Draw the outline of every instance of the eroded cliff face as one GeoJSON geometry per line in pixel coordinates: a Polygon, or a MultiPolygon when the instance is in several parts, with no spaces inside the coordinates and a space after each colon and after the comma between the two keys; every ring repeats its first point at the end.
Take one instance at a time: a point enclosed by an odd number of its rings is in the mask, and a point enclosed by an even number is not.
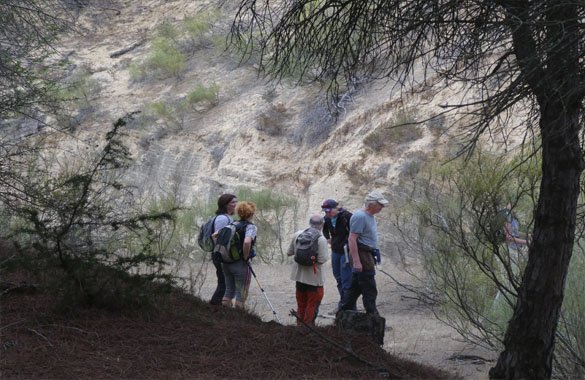
{"type": "MultiPolygon", "coordinates": [[[[298,198],[300,206],[296,225],[303,225],[310,214],[320,211],[320,204],[324,198],[335,198],[351,210],[361,207],[363,198],[370,189],[380,189],[392,200],[400,179],[409,179],[403,174],[433,156],[450,137],[442,133],[448,122],[443,119],[426,120],[441,112],[438,106],[456,93],[456,88],[439,94],[404,92],[392,82],[373,82],[363,86],[346,98],[339,116],[335,119],[329,112],[325,90],[317,85],[294,86],[287,79],[277,83],[259,77],[253,60],[240,64],[238,52],[217,48],[217,40],[224,40],[229,27],[234,5],[220,7],[216,1],[110,1],[107,7],[83,10],[80,18],[84,31],[82,36],[72,35],[63,41],[61,49],[74,69],[84,68],[100,86],[100,91],[91,98],[94,114],[82,121],[76,129],[78,137],[92,142],[116,119],[130,112],[141,111],[129,126],[129,140],[137,164],[128,179],[146,194],[157,194],[175,184],[186,201],[196,199],[214,201],[221,192],[234,190],[242,185],[256,189],[267,188],[298,198]],[[181,74],[165,77],[148,72],[139,80],[132,77],[132,68],[143,63],[153,49],[153,43],[162,24],[180,25],[188,17],[216,12],[205,42],[193,49],[181,74]],[[216,85],[219,90],[215,103],[183,110],[171,109],[171,116],[149,115],[149,108],[155,101],[170,104],[186,98],[191,90],[201,84],[207,86],[216,85]],[[404,120],[421,124],[409,126],[416,132],[405,135],[385,133],[390,127],[404,120]],[[128,52],[118,55],[122,49],[133,47],[128,52]]],[[[384,244],[391,245],[390,223],[380,223],[384,244]]],[[[379,217],[389,221],[392,207],[379,217]]]]}

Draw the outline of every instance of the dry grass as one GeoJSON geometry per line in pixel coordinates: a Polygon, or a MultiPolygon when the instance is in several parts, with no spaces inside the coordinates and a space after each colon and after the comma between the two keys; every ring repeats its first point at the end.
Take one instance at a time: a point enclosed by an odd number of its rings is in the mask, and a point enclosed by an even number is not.
{"type": "MultiPolygon", "coordinates": [[[[224,378],[254,379],[261,378],[347,378],[360,379],[383,378],[436,379],[454,377],[446,373],[392,356],[366,337],[345,335],[333,327],[317,328],[314,333],[303,327],[283,326],[273,322],[263,322],[257,317],[239,310],[211,306],[197,298],[177,291],[160,300],[158,310],[139,314],[115,313],[93,309],[78,310],[73,317],[54,312],[56,297],[44,291],[42,283],[25,271],[2,273],[3,285],[36,284],[36,291],[4,292],[0,297],[2,318],[0,323],[1,343],[0,378],[5,379],[48,378],[52,379],[89,378],[109,379],[224,378]],[[370,364],[366,364],[341,349],[339,345],[351,348],[356,355],[370,364]]],[[[7,250],[0,246],[0,257],[7,250]]]]}

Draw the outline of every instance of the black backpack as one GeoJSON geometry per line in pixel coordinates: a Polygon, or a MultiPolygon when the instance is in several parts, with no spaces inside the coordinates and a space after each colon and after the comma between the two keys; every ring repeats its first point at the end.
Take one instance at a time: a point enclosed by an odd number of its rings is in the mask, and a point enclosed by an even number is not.
{"type": "Polygon", "coordinates": [[[246,228],[250,223],[246,221],[239,221],[237,222],[233,222],[224,227],[219,230],[215,244],[214,252],[220,253],[223,263],[231,263],[243,259],[243,246],[246,228]]]}
{"type": "Polygon", "coordinates": [[[295,262],[300,265],[307,266],[313,266],[317,262],[318,254],[318,240],[321,235],[320,231],[312,227],[305,230],[299,234],[295,241],[295,253],[294,258],[295,262]]]}
{"type": "Polygon", "coordinates": [[[205,252],[213,252],[215,244],[211,236],[214,232],[214,226],[217,215],[216,215],[205,222],[200,228],[197,240],[197,242],[201,249],[205,252]]]}

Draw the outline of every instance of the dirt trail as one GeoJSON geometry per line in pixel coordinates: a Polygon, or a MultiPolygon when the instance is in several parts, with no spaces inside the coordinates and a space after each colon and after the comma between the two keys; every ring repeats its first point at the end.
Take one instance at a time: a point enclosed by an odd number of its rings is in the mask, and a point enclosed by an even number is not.
{"type": "MultiPolygon", "coordinates": [[[[483,380],[488,378],[488,371],[493,362],[485,362],[474,357],[494,359],[493,355],[482,349],[463,342],[455,330],[437,320],[427,306],[415,299],[405,290],[397,286],[391,278],[379,271],[376,277],[379,293],[377,304],[381,315],[386,318],[386,331],[384,347],[390,353],[459,374],[466,379],[483,380]],[[470,358],[466,360],[449,359],[454,357],[470,358]]],[[[258,280],[283,324],[294,324],[294,318],[289,315],[291,309],[296,308],[294,283],[290,278],[290,264],[266,265],[255,263],[254,267],[258,280]]],[[[333,319],[327,314],[335,309],[338,299],[338,295],[330,264],[326,263],[326,274],[325,294],[320,313],[326,317],[318,317],[317,325],[327,325],[333,323],[333,319]]],[[[252,279],[247,307],[267,321],[274,319],[273,313],[254,279],[252,279]]],[[[215,275],[213,266],[209,265],[206,279],[199,294],[203,299],[209,299],[215,288],[215,275]]],[[[409,277],[390,263],[384,263],[382,269],[401,282],[407,282],[409,277]]],[[[362,307],[360,298],[358,308],[362,307]]]]}

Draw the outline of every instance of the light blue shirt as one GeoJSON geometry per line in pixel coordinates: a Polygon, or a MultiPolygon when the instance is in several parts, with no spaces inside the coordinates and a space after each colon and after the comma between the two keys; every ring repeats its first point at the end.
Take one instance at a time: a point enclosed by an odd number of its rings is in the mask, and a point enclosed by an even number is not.
{"type": "Polygon", "coordinates": [[[374,216],[369,214],[362,209],[355,211],[350,220],[350,233],[355,233],[359,235],[357,239],[359,243],[366,245],[372,248],[378,249],[377,224],[376,220],[374,216]]]}
{"type": "Polygon", "coordinates": [[[222,228],[226,226],[234,220],[228,215],[226,214],[221,214],[216,217],[214,224],[214,232],[218,231],[222,228]]]}

